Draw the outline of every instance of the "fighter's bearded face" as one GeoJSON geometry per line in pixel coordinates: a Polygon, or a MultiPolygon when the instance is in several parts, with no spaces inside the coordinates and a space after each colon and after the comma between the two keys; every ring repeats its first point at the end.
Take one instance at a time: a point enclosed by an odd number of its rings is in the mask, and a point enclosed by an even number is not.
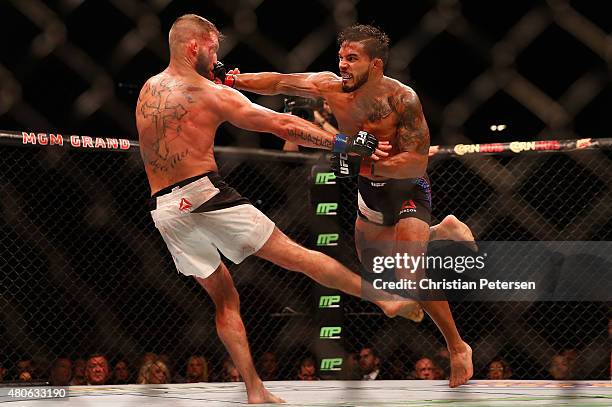
{"type": "Polygon", "coordinates": [[[345,41],[341,46],[338,53],[339,61],[339,71],[342,78],[342,90],[345,92],[353,92],[367,82],[373,65],[373,60],[367,54],[364,49],[364,45],[360,42],[351,42],[345,41]]]}
{"type": "Polygon", "coordinates": [[[217,54],[219,47],[218,36],[210,34],[212,35],[207,36],[199,43],[198,52],[196,56],[196,71],[201,75],[205,77],[209,77],[217,60],[217,54]]]}

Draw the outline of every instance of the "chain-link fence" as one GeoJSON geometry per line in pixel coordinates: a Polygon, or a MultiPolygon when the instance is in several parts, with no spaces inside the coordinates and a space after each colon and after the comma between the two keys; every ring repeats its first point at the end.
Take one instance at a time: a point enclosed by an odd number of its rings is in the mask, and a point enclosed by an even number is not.
{"type": "MultiPolygon", "coordinates": [[[[137,135],[132,115],[137,91],[144,80],[167,65],[167,32],[174,18],[191,11],[211,19],[226,36],[218,57],[245,72],[277,70],[283,72],[335,70],[335,36],[340,29],[357,22],[378,24],[391,36],[391,51],[386,73],[413,87],[421,98],[434,142],[447,144],[514,140],[524,134],[533,139],[590,137],[607,136],[606,118],[612,101],[610,71],[610,17],[601,3],[558,0],[527,2],[473,2],[450,0],[411,2],[405,14],[403,2],[317,0],[285,9],[286,18],[278,19],[279,2],[215,0],[197,3],[178,0],[148,1],[14,1],[0,2],[0,31],[11,43],[0,57],[0,128],[61,129],[76,133],[137,135]],[[295,10],[307,24],[295,24],[295,10]]],[[[14,378],[17,358],[35,357],[42,372],[46,363],[62,353],[76,359],[97,350],[135,362],[146,351],[169,354],[173,370],[183,373],[186,356],[204,352],[217,372],[225,355],[214,330],[212,304],[195,282],[176,274],[164,246],[151,225],[146,207],[147,186],[137,154],[2,147],[0,158],[0,247],[2,276],[0,361],[9,369],[4,378],[14,378]]],[[[610,150],[511,156],[462,155],[435,157],[430,166],[434,198],[434,216],[438,221],[451,212],[467,223],[481,240],[610,240],[610,150]]],[[[605,377],[609,366],[609,347],[606,341],[606,305],[595,303],[524,303],[454,303],[458,326],[475,348],[476,377],[483,376],[486,364],[498,354],[512,366],[515,378],[546,378],[551,357],[568,346],[580,355],[574,375],[580,378],[605,377]]],[[[317,289],[301,275],[289,273],[252,258],[231,269],[242,296],[242,310],[256,357],[272,349],[280,360],[280,378],[294,377],[297,360],[309,353],[320,326],[315,320],[317,289]]],[[[244,155],[226,150],[218,155],[222,174],[294,239],[306,244],[312,236],[305,213],[310,213],[307,179],[315,159],[298,156],[244,155]]],[[[435,358],[443,342],[429,319],[418,326],[405,321],[385,319],[374,306],[347,297],[344,301],[342,346],[350,353],[367,344],[377,347],[387,368],[403,365],[405,375],[416,358],[426,354],[444,365],[444,357],[435,358]]],[[[341,261],[357,271],[353,245],[354,184],[340,181],[342,234],[337,252],[341,261]]],[[[277,137],[256,136],[231,126],[222,126],[218,139],[221,144],[268,147],[279,146],[277,137]]],[[[254,100],[276,110],[282,108],[282,98],[259,97],[254,100]]]]}
{"type": "MultiPolygon", "coordinates": [[[[216,335],[213,303],[193,279],[177,274],[171,258],[152,223],[146,205],[149,190],[139,156],[132,148],[124,153],[45,146],[19,147],[2,145],[0,157],[0,256],[2,288],[0,311],[1,356],[5,367],[11,368],[20,359],[31,357],[37,362],[39,377],[46,377],[49,362],[62,355],[75,359],[98,351],[115,360],[123,357],[135,365],[145,352],[166,354],[173,370],[182,374],[187,357],[193,354],[203,353],[211,365],[211,379],[219,379],[221,364],[227,355],[216,335]]],[[[429,169],[433,190],[434,217],[438,220],[451,213],[465,221],[482,240],[611,240],[612,159],[609,149],[505,156],[475,154],[434,156],[429,169]]],[[[550,359],[562,350],[579,355],[573,364],[573,378],[603,378],[608,374],[609,358],[607,304],[587,302],[548,302],[470,303],[452,304],[459,330],[473,347],[477,377],[483,377],[488,362],[499,355],[513,367],[513,378],[532,379],[548,377],[550,359]]],[[[313,345],[319,336],[318,287],[301,274],[285,271],[254,257],[229,267],[241,297],[241,308],[255,359],[270,350],[278,359],[277,379],[295,379],[297,363],[304,357],[318,354],[313,345]]],[[[311,167],[321,157],[313,155],[221,149],[217,154],[220,171],[227,181],[277,223],[291,238],[305,245],[312,243],[309,191],[311,167]]],[[[343,321],[342,346],[349,355],[365,346],[375,347],[383,361],[383,367],[398,377],[407,375],[418,357],[429,356],[444,368],[443,339],[429,318],[417,325],[405,320],[385,318],[374,305],[348,297],[342,302],[343,321]]],[[[356,194],[354,181],[340,181],[339,217],[342,225],[338,259],[354,271],[359,270],[353,240],[356,194]]]]}
{"type": "MultiPolygon", "coordinates": [[[[69,1],[15,0],[0,2],[0,33],[11,40],[0,57],[0,128],[60,129],[78,134],[129,134],[135,139],[137,135],[132,115],[138,90],[147,78],[164,69],[168,62],[167,33],[174,19],[185,13],[198,13],[214,22],[226,36],[218,56],[230,66],[237,66],[244,72],[272,71],[287,72],[337,70],[335,37],[340,30],[355,23],[380,25],[391,37],[391,51],[387,74],[413,87],[421,98],[435,143],[447,144],[544,137],[553,132],[556,138],[607,137],[606,115],[612,100],[610,66],[611,21],[604,3],[565,0],[496,2],[488,4],[455,0],[390,1],[382,5],[376,0],[317,0],[293,6],[270,0],[246,1],[212,0],[198,3],[182,0],[141,1],[69,1]],[[490,132],[490,124],[506,123],[504,131],[490,132]]],[[[224,127],[219,141],[230,145],[271,147],[277,140],[272,137],[255,138],[238,128],[224,127]]],[[[275,110],[282,109],[282,98],[256,97],[256,101],[275,110]]]]}
{"type": "MultiPolygon", "coordinates": [[[[612,153],[606,150],[565,153],[549,153],[508,156],[491,154],[443,155],[430,161],[428,172],[431,178],[433,199],[433,219],[439,221],[452,213],[469,225],[478,241],[537,241],[610,240],[612,236],[610,197],[612,153]]],[[[458,327],[467,340],[473,342],[476,377],[486,378],[488,364],[493,360],[502,359],[511,367],[513,379],[551,379],[551,361],[555,355],[568,353],[570,360],[576,353],[580,356],[576,362],[569,361],[574,370],[568,378],[609,378],[609,343],[607,325],[611,305],[598,302],[460,302],[451,304],[458,327]]],[[[347,298],[349,311],[344,320],[348,348],[354,352],[365,346],[373,346],[387,363],[390,376],[399,368],[409,370],[420,357],[429,357],[439,366],[448,367],[444,353],[445,343],[431,318],[418,325],[400,321],[390,321],[381,316],[373,317],[369,313],[376,312],[376,306],[347,298]]],[[[345,209],[342,214],[348,248],[353,244],[354,203],[357,195],[354,182],[341,181],[345,209]]],[[[342,261],[358,269],[353,252],[342,261]]],[[[478,145],[460,146],[453,151],[462,153],[465,148],[474,150],[478,145]]],[[[576,278],[581,278],[578,270],[576,278]]]]}

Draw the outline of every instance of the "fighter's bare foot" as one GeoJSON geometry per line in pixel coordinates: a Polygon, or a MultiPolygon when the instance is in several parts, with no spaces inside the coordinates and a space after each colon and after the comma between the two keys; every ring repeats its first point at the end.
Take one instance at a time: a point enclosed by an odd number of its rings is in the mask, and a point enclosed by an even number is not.
{"type": "Polygon", "coordinates": [[[471,346],[464,342],[465,348],[461,350],[449,350],[450,356],[450,360],[451,374],[449,382],[449,387],[453,388],[466,383],[473,375],[472,352],[471,346]]]}
{"type": "Polygon", "coordinates": [[[404,299],[403,300],[391,301],[385,301],[385,307],[383,310],[387,316],[392,318],[398,316],[408,319],[415,322],[421,322],[424,318],[424,312],[422,308],[418,302],[412,300],[404,299]]]}
{"type": "Polygon", "coordinates": [[[448,240],[456,241],[465,244],[469,248],[474,251],[478,251],[478,247],[475,241],[473,234],[468,226],[453,215],[447,215],[440,223],[440,227],[444,228],[444,233],[448,240]]]}
{"type": "Polygon", "coordinates": [[[285,403],[287,402],[283,399],[276,396],[270,392],[263,386],[261,390],[248,395],[248,404],[257,404],[272,403],[276,404],[285,403]]]}

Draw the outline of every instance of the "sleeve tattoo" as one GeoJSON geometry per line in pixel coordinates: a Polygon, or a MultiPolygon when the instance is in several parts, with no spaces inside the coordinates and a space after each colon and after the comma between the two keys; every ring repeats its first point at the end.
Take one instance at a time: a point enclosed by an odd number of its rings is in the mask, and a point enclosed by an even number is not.
{"type": "Polygon", "coordinates": [[[428,127],[424,117],[420,103],[416,95],[404,92],[395,99],[395,109],[398,113],[399,118],[397,138],[398,146],[401,152],[415,152],[419,154],[427,155],[429,149],[430,139],[428,127]]]}

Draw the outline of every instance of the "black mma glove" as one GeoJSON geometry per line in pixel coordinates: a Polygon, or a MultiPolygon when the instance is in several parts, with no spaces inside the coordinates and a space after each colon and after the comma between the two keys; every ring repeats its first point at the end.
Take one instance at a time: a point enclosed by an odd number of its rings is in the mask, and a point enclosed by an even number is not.
{"type": "Polygon", "coordinates": [[[359,156],[349,155],[345,153],[332,153],[330,161],[331,169],[337,178],[344,178],[355,177],[359,175],[361,163],[361,157],[359,156]]]}
{"type": "Polygon", "coordinates": [[[333,153],[354,153],[365,157],[372,156],[378,145],[378,141],[375,136],[365,131],[359,131],[355,136],[347,136],[343,134],[337,134],[334,143],[332,150],[333,153]]]}
{"type": "Polygon", "coordinates": [[[210,79],[215,82],[221,84],[232,87],[235,87],[236,75],[232,74],[227,74],[227,71],[224,65],[221,61],[217,61],[214,65],[213,71],[211,72],[210,79]]]}

